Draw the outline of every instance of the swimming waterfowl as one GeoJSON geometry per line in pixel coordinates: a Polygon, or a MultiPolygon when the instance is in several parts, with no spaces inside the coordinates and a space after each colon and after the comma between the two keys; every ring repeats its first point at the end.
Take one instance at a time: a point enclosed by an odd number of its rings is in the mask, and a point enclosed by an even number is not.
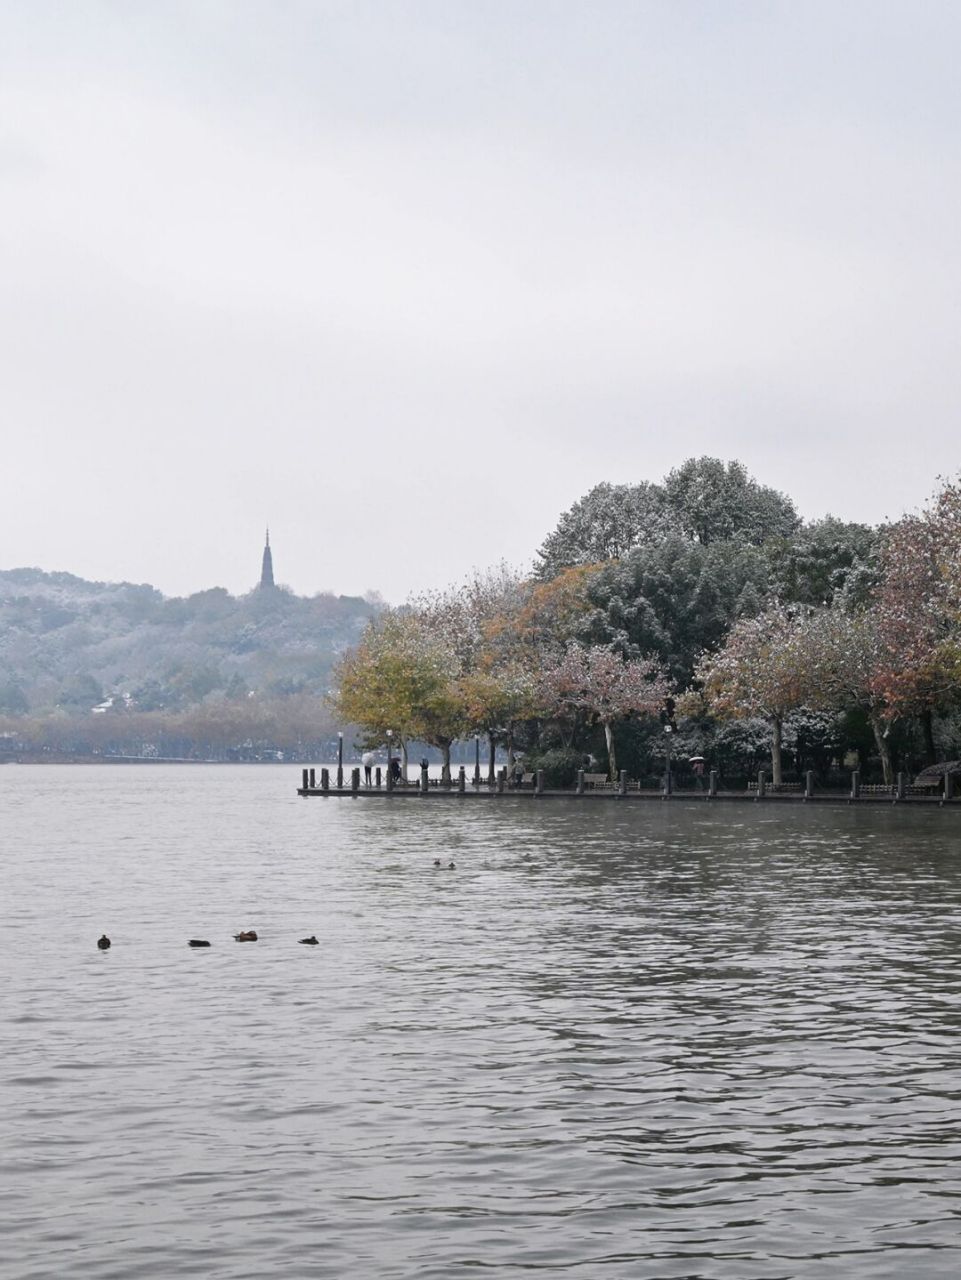
{"type": "Polygon", "coordinates": [[[255,942],[259,939],[255,930],[246,930],[234,935],[234,939],[239,942],[255,942]]]}
{"type": "Polygon", "coordinates": [[[98,940],[97,945],[100,950],[104,950],[109,949],[111,945],[111,940],[104,933],[98,940]]]}
{"type": "Polygon", "coordinates": [[[211,943],[206,940],[190,939],[188,945],[192,948],[197,948],[210,947],[211,943]]]}
{"type": "Polygon", "coordinates": [[[456,869],[456,865],[454,861],[452,860],[451,860],[448,865],[448,869],[456,869]]]}
{"type": "Polygon", "coordinates": [[[438,867],[442,866],[440,858],[436,858],[433,863],[434,867],[438,867]]]}
{"type": "Polygon", "coordinates": [[[300,943],[306,945],[318,945],[318,939],[313,935],[299,940],[300,943]]]}

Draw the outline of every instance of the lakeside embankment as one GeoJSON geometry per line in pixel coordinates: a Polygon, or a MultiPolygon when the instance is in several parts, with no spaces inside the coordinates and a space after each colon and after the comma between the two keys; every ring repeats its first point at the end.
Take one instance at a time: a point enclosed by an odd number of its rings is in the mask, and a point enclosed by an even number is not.
{"type": "Polygon", "coordinates": [[[705,803],[721,802],[836,805],[910,806],[961,808],[961,799],[954,794],[950,773],[944,780],[944,789],[910,786],[902,773],[893,786],[862,785],[855,771],[848,790],[815,790],[812,774],[808,774],[804,785],[774,787],[760,774],[757,782],[742,790],[726,790],[719,788],[717,775],[712,772],[703,788],[678,791],[672,783],[660,788],[642,788],[622,774],[617,785],[600,780],[600,775],[579,774],[575,788],[546,788],[543,771],[525,777],[520,786],[507,786],[506,771],[502,771],[492,785],[489,781],[468,782],[464,769],[449,783],[429,777],[425,769],[418,782],[382,780],[379,767],[370,784],[361,784],[360,769],[351,769],[349,786],[342,783],[348,772],[342,769],[336,783],[331,786],[330,769],[321,768],[319,782],[315,768],[303,768],[297,793],[300,797],[467,800],[515,800],[523,803],[532,800],[605,801],[628,802],[639,801],[705,803]]]}

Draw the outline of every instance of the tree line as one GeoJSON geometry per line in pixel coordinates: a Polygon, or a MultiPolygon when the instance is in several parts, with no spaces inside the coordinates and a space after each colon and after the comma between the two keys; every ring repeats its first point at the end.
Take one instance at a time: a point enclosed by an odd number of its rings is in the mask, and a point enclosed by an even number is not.
{"type": "Polygon", "coordinates": [[[459,587],[414,598],[375,617],[336,670],[335,710],[343,721],[359,726],[365,746],[426,741],[439,750],[449,777],[451,745],[466,736],[484,735],[491,774],[497,748],[547,772],[556,785],[571,781],[578,765],[592,757],[614,774],[623,766],[638,778],[656,772],[665,750],[664,720],[675,730],[674,750],[681,759],[702,754],[729,776],[746,776],[766,754],[774,784],[807,767],[825,777],[847,760],[892,782],[896,764],[918,764],[961,753],[958,696],[961,671],[961,488],[947,482],[923,512],[877,528],[832,517],[804,523],[788,497],[755,481],[740,463],[698,457],[671,472],[662,484],[598,485],[564,514],[541,546],[533,573],[501,567],[475,574],[459,587]]]}

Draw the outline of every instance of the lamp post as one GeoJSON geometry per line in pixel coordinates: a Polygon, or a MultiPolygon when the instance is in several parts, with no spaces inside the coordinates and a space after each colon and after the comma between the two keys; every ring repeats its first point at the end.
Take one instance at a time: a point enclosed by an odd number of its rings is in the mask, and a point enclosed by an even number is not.
{"type": "Polygon", "coordinates": [[[338,731],[338,759],[337,782],[338,788],[343,787],[343,731],[338,731]]]}
{"type": "Polygon", "coordinates": [[[479,735],[475,735],[475,756],[474,785],[479,787],[480,783],[480,758],[479,735]]]}

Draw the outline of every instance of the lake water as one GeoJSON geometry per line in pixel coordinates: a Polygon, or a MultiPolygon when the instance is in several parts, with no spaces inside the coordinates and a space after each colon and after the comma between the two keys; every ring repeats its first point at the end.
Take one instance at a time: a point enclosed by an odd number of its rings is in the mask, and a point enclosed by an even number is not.
{"type": "Polygon", "coordinates": [[[665,804],[557,804],[528,797],[481,803],[298,799],[298,767],[9,767],[0,768],[2,903],[0,1037],[0,1274],[5,1278],[346,1277],[354,1278],[560,1277],[593,1280],[953,1277],[961,1273],[961,857],[961,815],[939,811],[665,804]],[[238,945],[231,934],[251,926],[262,940],[238,945]],[[210,950],[189,950],[189,937],[209,938],[210,950]],[[104,930],[114,942],[104,954],[94,944],[104,930]]]}

